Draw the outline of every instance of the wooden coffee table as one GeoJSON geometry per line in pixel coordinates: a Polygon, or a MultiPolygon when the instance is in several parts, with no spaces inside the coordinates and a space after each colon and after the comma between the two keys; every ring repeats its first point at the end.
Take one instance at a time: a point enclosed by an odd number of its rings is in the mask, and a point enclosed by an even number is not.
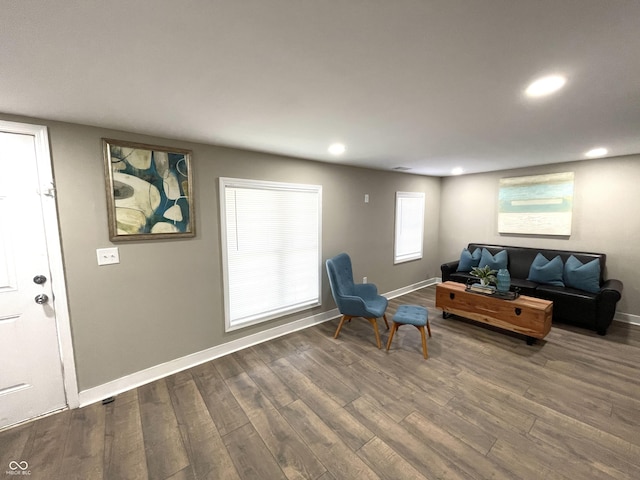
{"type": "Polygon", "coordinates": [[[550,331],[552,319],[553,303],[550,301],[522,295],[514,300],[506,300],[494,296],[466,291],[465,285],[457,282],[447,281],[436,286],[436,307],[443,310],[443,317],[447,318],[451,313],[480,322],[525,335],[530,346],[535,340],[544,338],[550,331]]]}

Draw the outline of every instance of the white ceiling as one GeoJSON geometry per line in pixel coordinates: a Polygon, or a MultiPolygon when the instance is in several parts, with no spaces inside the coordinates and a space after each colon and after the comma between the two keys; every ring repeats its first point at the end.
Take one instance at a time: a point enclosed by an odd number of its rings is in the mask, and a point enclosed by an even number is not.
{"type": "Polygon", "coordinates": [[[206,143],[233,146],[305,158],[382,169],[410,166],[412,173],[446,176],[458,165],[469,173],[578,160],[593,146],[606,146],[612,156],[640,153],[640,0],[87,0],[0,0],[0,112],[33,116],[206,143]],[[522,96],[528,82],[547,73],[563,73],[568,79],[565,88],[553,96],[534,100],[522,96]],[[327,153],[328,144],[337,141],[347,144],[347,152],[338,160],[327,153]]]}

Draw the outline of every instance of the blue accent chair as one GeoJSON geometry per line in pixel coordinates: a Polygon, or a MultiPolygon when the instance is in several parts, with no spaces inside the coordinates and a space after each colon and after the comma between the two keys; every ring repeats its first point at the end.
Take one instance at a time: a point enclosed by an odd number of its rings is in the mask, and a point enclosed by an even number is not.
{"type": "Polygon", "coordinates": [[[326,261],[326,267],[333,297],[342,317],[333,338],[337,338],[345,322],[357,317],[365,318],[373,325],[378,349],[382,347],[376,318],[382,317],[388,330],[389,326],[385,313],[388,303],[386,298],[378,294],[375,284],[355,284],[353,280],[352,265],[349,255],[344,252],[326,261]]]}

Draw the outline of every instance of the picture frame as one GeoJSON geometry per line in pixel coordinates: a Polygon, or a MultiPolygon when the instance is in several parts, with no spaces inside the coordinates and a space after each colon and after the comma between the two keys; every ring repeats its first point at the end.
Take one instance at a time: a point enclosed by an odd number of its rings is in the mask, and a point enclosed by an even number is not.
{"type": "Polygon", "coordinates": [[[110,240],[114,242],[186,238],[195,236],[195,224],[191,157],[193,153],[189,150],[103,138],[103,148],[109,231],[110,240]]]}
{"type": "Polygon", "coordinates": [[[499,182],[498,205],[498,234],[509,234],[561,236],[569,237],[571,234],[574,184],[574,172],[562,172],[518,177],[501,178],[499,182]]]}

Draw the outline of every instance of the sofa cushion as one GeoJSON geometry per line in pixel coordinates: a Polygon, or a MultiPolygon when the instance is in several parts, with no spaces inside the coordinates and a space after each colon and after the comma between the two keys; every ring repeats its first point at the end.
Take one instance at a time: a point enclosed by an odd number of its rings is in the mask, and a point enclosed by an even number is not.
{"type": "Polygon", "coordinates": [[[478,267],[482,268],[488,265],[492,269],[496,270],[503,269],[507,268],[508,259],[508,255],[506,250],[502,250],[493,255],[485,248],[483,247],[480,261],[478,267]]]}
{"type": "Polygon", "coordinates": [[[536,296],[536,290],[539,285],[538,283],[533,282],[523,279],[515,278],[511,277],[511,286],[512,290],[517,288],[520,294],[530,296],[536,296]]]}
{"type": "Polygon", "coordinates": [[[548,285],[541,285],[537,288],[536,297],[553,301],[553,322],[557,321],[580,324],[594,328],[597,316],[598,308],[598,295],[581,290],[571,288],[548,285]]]}
{"type": "Polygon", "coordinates": [[[480,261],[482,252],[481,249],[475,249],[472,253],[466,248],[462,250],[459,262],[457,269],[458,272],[470,272],[473,267],[477,267],[480,261]]]}
{"type": "Polygon", "coordinates": [[[593,293],[599,292],[600,288],[599,280],[600,278],[600,263],[598,258],[584,264],[574,256],[572,254],[567,260],[564,267],[563,279],[566,286],[593,293]]]}
{"type": "Polygon", "coordinates": [[[467,284],[471,282],[476,283],[478,281],[477,277],[472,276],[469,272],[452,272],[449,278],[450,281],[455,281],[461,283],[467,284]]]}
{"type": "Polygon", "coordinates": [[[548,260],[542,253],[538,253],[531,265],[527,279],[527,280],[543,284],[565,287],[563,280],[563,263],[560,256],[555,256],[552,260],[548,260]]]}

